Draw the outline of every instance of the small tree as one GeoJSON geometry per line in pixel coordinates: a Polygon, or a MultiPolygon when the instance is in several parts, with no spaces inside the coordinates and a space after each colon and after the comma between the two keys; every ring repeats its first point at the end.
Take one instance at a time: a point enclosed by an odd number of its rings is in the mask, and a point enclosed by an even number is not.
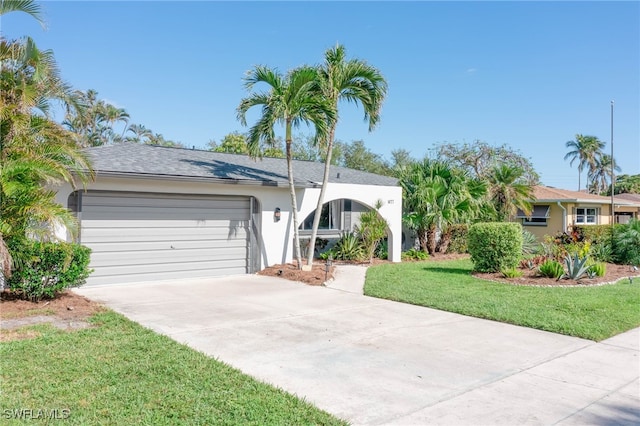
{"type": "Polygon", "coordinates": [[[380,242],[385,238],[388,225],[387,221],[378,213],[383,204],[383,200],[378,200],[375,204],[373,209],[363,213],[360,216],[360,223],[356,228],[356,232],[360,239],[370,263],[372,260],[376,250],[380,242]]]}

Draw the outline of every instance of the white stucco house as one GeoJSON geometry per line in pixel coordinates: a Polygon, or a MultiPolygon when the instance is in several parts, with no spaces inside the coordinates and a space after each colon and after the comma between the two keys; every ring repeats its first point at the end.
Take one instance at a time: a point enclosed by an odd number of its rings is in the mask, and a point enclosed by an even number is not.
{"type": "MultiPolygon", "coordinates": [[[[133,144],[88,148],[97,176],[85,189],[75,191],[67,185],[57,191],[57,201],[76,213],[80,226],[78,241],[92,249],[91,264],[94,272],[88,281],[88,285],[253,273],[273,264],[291,262],[293,257],[293,223],[285,160],[272,158],[257,160],[241,155],[133,144]]],[[[340,167],[332,167],[330,182],[327,189],[320,235],[335,234],[352,229],[357,222],[358,213],[374,206],[377,200],[384,201],[379,213],[388,221],[389,259],[395,262],[400,262],[401,240],[402,192],[395,179],[340,167]]],[[[320,163],[297,161],[293,164],[301,234],[306,234],[319,196],[324,166],[320,163]]]]}

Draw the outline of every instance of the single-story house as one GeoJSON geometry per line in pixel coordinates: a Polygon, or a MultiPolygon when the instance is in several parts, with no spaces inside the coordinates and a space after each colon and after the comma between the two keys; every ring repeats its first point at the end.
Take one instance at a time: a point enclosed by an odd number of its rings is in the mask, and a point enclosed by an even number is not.
{"type": "MultiPolygon", "coordinates": [[[[252,273],[274,264],[291,262],[294,257],[293,226],[286,160],[273,158],[253,159],[247,156],[206,151],[133,144],[118,144],[87,149],[97,175],[95,181],[80,191],[65,185],[57,191],[57,201],[75,213],[80,225],[78,241],[92,249],[90,266],[94,271],[87,284],[92,285],[126,282],[252,273]]],[[[341,167],[333,166],[327,188],[320,235],[325,237],[353,229],[361,212],[373,207],[379,199],[384,203],[378,213],[388,221],[389,260],[400,262],[401,242],[402,192],[396,179],[341,167]]],[[[322,163],[295,161],[293,165],[301,236],[308,235],[320,191],[324,167],[322,163]]]]}
{"type": "MultiPolygon", "coordinates": [[[[518,210],[516,218],[523,226],[540,240],[546,235],[553,235],[560,232],[567,232],[574,225],[598,225],[611,223],[611,198],[583,192],[566,190],[543,186],[534,186],[534,193],[535,199],[531,201],[533,209],[530,215],[525,214],[522,210],[518,210]]],[[[614,200],[614,219],[616,223],[626,223],[632,218],[640,219],[640,200],[635,201],[615,195],[614,200]]]]}

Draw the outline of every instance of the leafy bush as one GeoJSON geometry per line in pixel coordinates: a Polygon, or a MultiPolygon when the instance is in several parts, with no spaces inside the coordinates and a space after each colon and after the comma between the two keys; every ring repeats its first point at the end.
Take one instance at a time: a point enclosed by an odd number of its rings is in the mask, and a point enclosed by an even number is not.
{"type": "Polygon", "coordinates": [[[566,272],[562,277],[573,280],[577,280],[581,278],[588,272],[589,268],[588,261],[588,257],[580,257],[577,252],[572,255],[567,255],[565,259],[566,272]]]}
{"type": "Polygon", "coordinates": [[[606,262],[610,263],[613,262],[613,252],[610,237],[608,237],[609,241],[603,242],[594,243],[591,248],[591,255],[594,260],[601,262],[606,262]]]}
{"type": "MultiPolygon", "coordinates": [[[[588,241],[594,244],[605,242],[610,242],[611,235],[612,229],[611,225],[593,225],[583,226],[575,225],[572,227],[572,231],[580,235],[583,240],[588,241]]],[[[617,228],[622,225],[616,225],[613,227],[617,228]]]]}
{"type": "Polygon", "coordinates": [[[429,254],[421,250],[420,250],[413,248],[402,253],[401,256],[402,261],[403,260],[425,260],[429,258],[429,254]]]}
{"type": "Polygon", "coordinates": [[[635,265],[640,265],[640,220],[633,219],[627,224],[619,227],[614,230],[613,241],[613,253],[616,263],[635,265]]]}
{"type": "Polygon", "coordinates": [[[523,273],[519,269],[515,268],[509,268],[501,270],[502,275],[506,278],[515,278],[522,277],[523,273]]]}
{"type": "Polygon", "coordinates": [[[467,241],[468,233],[469,226],[465,224],[456,224],[449,227],[450,236],[450,240],[449,245],[447,249],[447,253],[468,253],[467,241]]]}
{"type": "Polygon", "coordinates": [[[541,264],[538,269],[540,274],[546,277],[560,279],[564,274],[564,269],[563,265],[559,262],[555,260],[549,259],[541,264]]]}
{"type": "Polygon", "coordinates": [[[81,286],[92,271],[88,268],[91,250],[87,247],[75,243],[57,242],[43,242],[28,240],[17,241],[13,239],[10,243],[10,250],[18,255],[23,261],[16,267],[11,276],[6,282],[7,287],[14,291],[24,299],[34,301],[38,301],[44,298],[53,298],[60,292],[67,288],[81,286]]]}
{"type": "Polygon", "coordinates": [[[502,223],[478,223],[473,225],[469,228],[468,241],[468,246],[474,266],[475,270],[481,272],[496,272],[504,269],[515,268],[521,256],[523,243],[521,225],[514,223],[502,223]]]}
{"type": "Polygon", "coordinates": [[[604,276],[606,273],[606,264],[601,262],[600,262],[593,264],[589,267],[588,272],[589,273],[595,276],[600,277],[604,276]]]}

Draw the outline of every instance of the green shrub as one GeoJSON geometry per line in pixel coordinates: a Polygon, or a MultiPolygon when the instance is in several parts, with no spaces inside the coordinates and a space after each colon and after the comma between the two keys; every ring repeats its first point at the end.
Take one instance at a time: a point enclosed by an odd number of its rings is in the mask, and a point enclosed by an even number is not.
{"type": "Polygon", "coordinates": [[[502,270],[516,267],[521,256],[522,250],[522,229],[520,224],[499,222],[500,223],[478,223],[473,225],[469,228],[468,241],[468,247],[474,266],[474,270],[481,272],[497,272],[502,270]]]}
{"type": "Polygon", "coordinates": [[[613,241],[613,256],[616,263],[634,265],[640,265],[640,220],[632,219],[628,224],[618,227],[614,230],[613,241]]]}
{"type": "Polygon", "coordinates": [[[560,279],[564,274],[564,269],[563,265],[559,262],[555,260],[550,259],[540,264],[539,269],[538,268],[540,274],[546,277],[560,279]]]}
{"type": "Polygon", "coordinates": [[[11,277],[5,282],[8,287],[25,300],[38,301],[44,298],[53,298],[60,292],[71,287],[77,287],[85,283],[92,270],[88,268],[91,250],[87,247],[75,243],[57,242],[43,242],[28,240],[10,242],[10,250],[23,260],[15,268],[11,277]]]}
{"type": "MultiPolygon", "coordinates": [[[[571,228],[573,232],[581,236],[582,240],[589,241],[594,244],[603,242],[610,241],[612,228],[611,225],[593,225],[583,226],[575,225],[571,228]]],[[[616,229],[621,225],[615,225],[616,229]]]]}
{"type": "Polygon", "coordinates": [[[447,253],[468,253],[467,240],[469,226],[465,224],[458,224],[449,226],[450,240],[447,250],[447,253]]]}
{"type": "Polygon", "coordinates": [[[360,242],[364,255],[371,261],[380,242],[385,238],[388,225],[387,221],[378,213],[383,204],[382,200],[378,200],[375,204],[374,208],[360,214],[359,223],[355,228],[355,232],[360,239],[360,242]]]}
{"type": "Polygon", "coordinates": [[[378,245],[375,252],[375,257],[379,258],[380,259],[388,259],[388,240],[384,238],[378,245]]]}
{"type": "Polygon", "coordinates": [[[591,255],[594,260],[601,262],[606,262],[610,263],[613,262],[613,252],[610,237],[608,241],[604,242],[593,243],[591,250],[591,255]]]}
{"type": "Polygon", "coordinates": [[[413,248],[411,249],[401,253],[401,258],[403,261],[412,260],[425,260],[429,258],[429,254],[421,250],[420,250],[413,248]]]}
{"type": "Polygon", "coordinates": [[[588,270],[588,273],[598,277],[603,277],[606,273],[606,264],[601,262],[599,262],[590,266],[588,270]]]}
{"type": "Polygon", "coordinates": [[[517,278],[522,277],[523,273],[522,271],[516,268],[509,268],[501,270],[501,274],[506,278],[517,278]]]}

